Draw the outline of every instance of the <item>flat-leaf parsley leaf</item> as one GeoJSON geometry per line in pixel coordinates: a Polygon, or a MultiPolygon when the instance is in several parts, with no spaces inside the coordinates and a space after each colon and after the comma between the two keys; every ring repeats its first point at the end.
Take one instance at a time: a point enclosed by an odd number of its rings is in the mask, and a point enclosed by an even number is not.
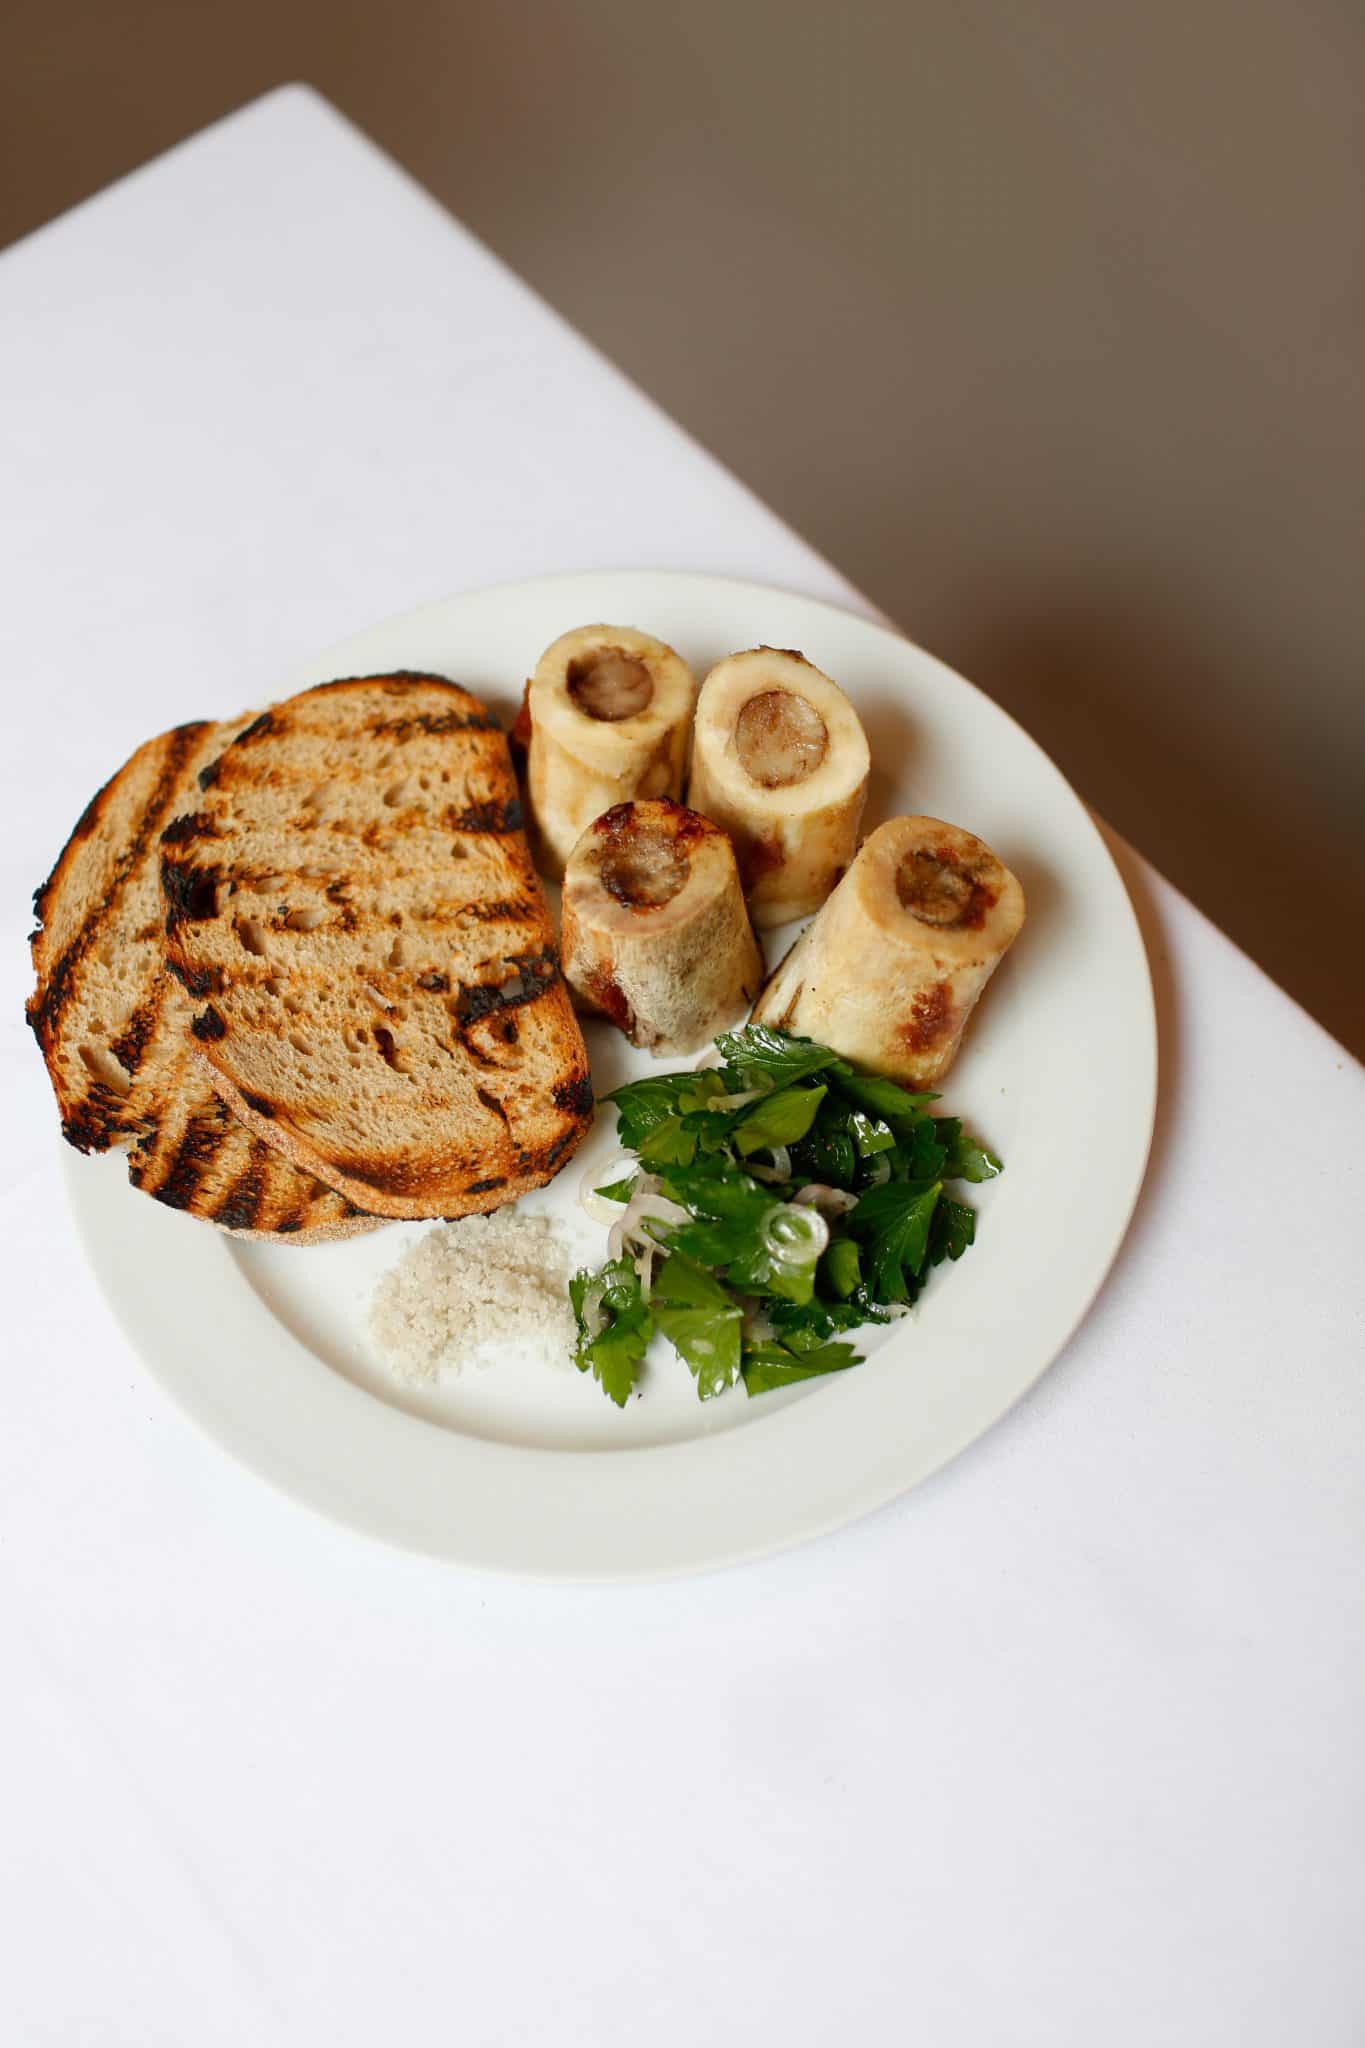
{"type": "Polygon", "coordinates": [[[624,1205],[624,1254],[569,1283],[577,1328],[576,1361],[621,1406],[635,1387],[653,1334],[666,1338],[690,1369],[702,1400],[743,1382],[750,1395],[847,1369],[861,1361],[845,1333],[886,1321],[916,1299],[935,1267],[958,1261],[975,1241],[976,1213],[947,1192],[944,1183],[987,1181],[1001,1170],[997,1158],[963,1130],[960,1119],[930,1114],[937,1097],[860,1070],[829,1048],[766,1026],[750,1025],[716,1039],[723,1065],[648,1076],[614,1091],[620,1143],[638,1162],[598,1192],[624,1205]]]}

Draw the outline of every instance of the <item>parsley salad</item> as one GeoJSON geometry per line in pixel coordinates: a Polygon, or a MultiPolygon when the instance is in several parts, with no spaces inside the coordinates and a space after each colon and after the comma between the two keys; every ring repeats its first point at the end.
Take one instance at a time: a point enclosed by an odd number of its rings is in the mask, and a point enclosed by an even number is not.
{"type": "Polygon", "coordinates": [[[721,1065],[650,1076],[614,1091],[623,1170],[605,1185],[583,1189],[585,1206],[611,1225],[606,1262],[595,1272],[579,1270],[568,1286],[577,1328],[575,1361],[621,1407],[635,1388],[652,1335],[662,1333],[691,1371],[704,1401],[742,1382],[749,1396],[858,1365],[862,1359],[844,1333],[906,1314],[937,1265],[958,1260],[974,1241],[975,1211],[946,1191],[949,1183],[986,1181],[1001,1172],[1001,1162],[966,1134],[959,1119],[931,1114],[934,1094],[910,1092],[886,1078],[861,1071],[827,1047],[759,1024],[717,1037],[721,1065]]]}

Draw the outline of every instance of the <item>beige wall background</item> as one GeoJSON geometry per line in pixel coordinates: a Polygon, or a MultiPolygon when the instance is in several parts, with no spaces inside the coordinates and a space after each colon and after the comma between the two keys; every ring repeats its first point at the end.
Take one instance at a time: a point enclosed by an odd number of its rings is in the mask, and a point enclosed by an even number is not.
{"type": "Polygon", "coordinates": [[[1349,0],[1173,0],[1142,9],[1075,0],[782,6],[763,0],[585,0],[578,6],[392,0],[384,8],[257,0],[207,8],[172,0],[6,0],[0,11],[0,243],[16,237],[260,90],[297,76],[325,91],[915,636],[968,672],[1032,729],[1091,801],[1335,1032],[1365,1051],[1365,677],[1362,673],[1365,502],[1364,13],[1349,0]]]}

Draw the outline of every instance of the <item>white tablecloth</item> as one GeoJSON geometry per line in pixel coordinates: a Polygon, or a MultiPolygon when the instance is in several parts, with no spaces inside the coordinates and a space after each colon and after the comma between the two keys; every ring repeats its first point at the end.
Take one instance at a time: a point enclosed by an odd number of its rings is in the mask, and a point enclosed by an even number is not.
{"type": "Polygon", "coordinates": [[[1154,1162],[1131,1235],[1091,1317],[1032,1397],[954,1466],[894,1508],[770,1563],[658,1588],[577,1590],[494,1581],[388,1552],[291,1507],[200,1439],[141,1372],[85,1272],[62,1205],[52,1107],[18,1014],[27,983],[25,901],[95,783],[151,729],[255,701],[298,659],[373,619],[471,584],[578,566],[664,565],[743,574],[857,604],[844,582],[317,98],[298,88],[266,99],[0,257],[0,664],[4,695],[5,1364],[0,1432],[0,2037],[28,2048],[303,2048],[303,2044],[786,2042],[1328,2047],[1365,2040],[1362,1575],[1365,1457],[1358,1237],[1365,1092],[1349,1058],[1137,857],[1118,849],[1147,933],[1160,995],[1164,1083],[1154,1162]]]}

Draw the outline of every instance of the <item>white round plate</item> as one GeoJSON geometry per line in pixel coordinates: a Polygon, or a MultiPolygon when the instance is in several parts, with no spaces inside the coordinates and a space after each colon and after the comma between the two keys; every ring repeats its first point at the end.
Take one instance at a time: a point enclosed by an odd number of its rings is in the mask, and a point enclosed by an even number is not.
{"type": "MultiPolygon", "coordinates": [[[[919,811],[961,823],[988,841],[1024,882],[1029,920],[975,1015],[943,1101],[1005,1159],[1004,1176],[970,1194],[979,1211],[977,1243],[963,1263],[938,1270],[911,1319],[867,1335],[867,1363],[840,1376],[749,1399],[741,1388],[703,1405],[672,1353],[649,1365],[641,1397],[620,1412],[575,1369],[517,1356],[417,1389],[394,1378],[368,1345],[365,1313],[376,1278],[427,1225],[400,1225],[319,1249],[237,1243],[136,1194],[117,1160],[68,1159],[68,1187],[87,1251],[119,1322],[167,1391],[230,1453],[300,1501],[382,1539],[480,1567],[564,1578],[623,1579],[704,1569],[770,1551],[831,1529],[905,1491],[970,1444],[1030,1387],[1066,1343],[1104,1279],[1131,1215],[1147,1158],[1155,1101],[1155,1025],[1147,961],[1125,889],[1085,808],[1038,746],[986,697],[932,657],[880,625],[811,600],[737,582],[674,573],[580,574],[474,591],[360,634],[287,679],[280,694],[337,676],[422,667],[460,680],[509,721],[540,648],[585,620],[638,624],[676,646],[699,674],[730,650],[762,643],[801,648],[846,688],[868,731],[874,768],[866,824],[919,811]]],[[[603,1257],[605,1233],[577,1209],[582,1167],[614,1151],[614,1114],[607,1107],[574,1164],[527,1206],[564,1218],[586,1263],[603,1257]]],[[[605,1026],[587,1033],[598,1094],[652,1065],[605,1026]]]]}

